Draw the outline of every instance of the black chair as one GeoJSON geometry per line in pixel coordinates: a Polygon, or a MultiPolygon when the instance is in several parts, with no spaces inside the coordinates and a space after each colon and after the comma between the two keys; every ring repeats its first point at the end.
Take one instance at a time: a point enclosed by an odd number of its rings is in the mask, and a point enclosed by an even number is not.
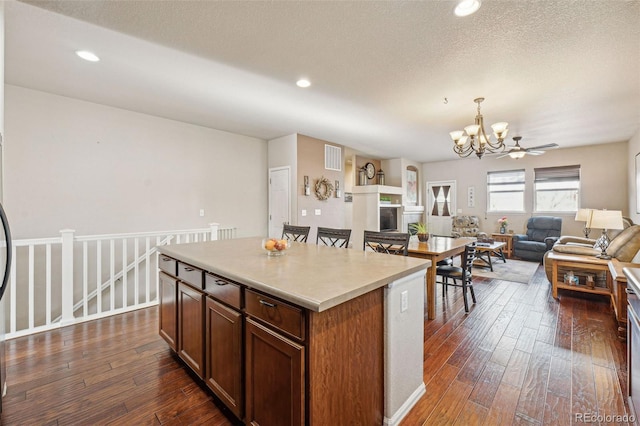
{"type": "Polygon", "coordinates": [[[374,251],[381,253],[396,254],[408,256],[408,248],[410,236],[410,233],[389,232],[367,231],[365,229],[364,234],[363,249],[364,251],[368,247],[374,251]]]}
{"type": "Polygon", "coordinates": [[[463,297],[465,309],[465,313],[469,313],[469,309],[467,297],[467,289],[469,289],[471,293],[473,303],[476,303],[476,299],[472,283],[472,268],[476,255],[476,244],[474,243],[466,246],[462,256],[461,266],[449,265],[438,266],[436,269],[436,275],[442,277],[442,281],[436,281],[443,285],[443,298],[448,286],[452,286],[461,287],[463,290],[463,297]],[[449,282],[450,277],[454,282],[449,282]],[[462,283],[457,283],[459,279],[462,283]]]}
{"type": "Polygon", "coordinates": [[[338,229],[334,228],[318,227],[317,232],[317,237],[316,244],[319,244],[321,242],[325,245],[334,247],[347,248],[350,240],[351,229],[338,229]]]}
{"type": "Polygon", "coordinates": [[[308,235],[310,230],[310,226],[297,226],[286,224],[284,224],[283,228],[282,239],[285,239],[300,242],[307,242],[308,235]]]}

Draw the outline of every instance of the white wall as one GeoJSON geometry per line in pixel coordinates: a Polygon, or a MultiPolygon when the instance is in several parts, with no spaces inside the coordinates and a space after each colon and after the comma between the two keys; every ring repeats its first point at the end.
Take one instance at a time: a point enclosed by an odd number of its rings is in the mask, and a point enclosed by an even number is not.
{"type": "Polygon", "coordinates": [[[635,181],[639,178],[636,175],[640,170],[637,170],[635,165],[636,155],[640,155],[640,129],[629,142],[628,147],[628,183],[629,193],[628,206],[629,216],[635,224],[640,224],[640,213],[637,202],[638,187],[640,186],[640,182],[635,181]]]}
{"type": "MultiPolygon", "coordinates": [[[[487,197],[486,190],[486,173],[490,171],[525,169],[526,184],[525,191],[525,214],[507,214],[509,221],[509,228],[518,233],[526,232],[526,223],[533,209],[533,190],[534,168],[579,164],[581,168],[581,206],[600,209],[604,208],[622,210],[624,216],[629,216],[628,185],[628,142],[593,145],[583,147],[551,150],[540,156],[528,156],[519,160],[486,156],[479,160],[475,157],[461,160],[427,163],[423,164],[423,181],[457,180],[457,205],[464,215],[476,215],[480,217],[481,224],[480,229],[485,232],[498,232],[497,219],[503,215],[485,213],[487,197]],[[467,207],[467,189],[471,186],[475,186],[475,208],[467,207]]],[[[562,234],[581,235],[584,224],[574,221],[575,214],[555,215],[563,218],[562,234]]]]}
{"type": "Polygon", "coordinates": [[[5,116],[6,130],[5,153],[5,205],[15,239],[57,236],[62,228],[74,228],[78,235],[179,229],[205,227],[211,222],[218,222],[223,226],[237,226],[239,236],[264,235],[267,229],[267,141],[49,94],[6,84],[5,116]],[[205,209],[205,217],[199,217],[199,209],[205,209]]]}
{"type": "Polygon", "coordinates": [[[297,225],[297,199],[296,195],[298,190],[298,183],[296,178],[298,166],[297,155],[297,134],[292,134],[268,141],[268,167],[271,168],[289,166],[291,172],[290,179],[291,177],[290,198],[291,202],[290,211],[291,224],[297,225]]]}

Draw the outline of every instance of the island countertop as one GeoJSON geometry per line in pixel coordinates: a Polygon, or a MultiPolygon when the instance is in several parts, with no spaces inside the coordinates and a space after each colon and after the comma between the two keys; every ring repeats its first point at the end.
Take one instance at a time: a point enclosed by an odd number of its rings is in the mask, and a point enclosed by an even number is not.
{"type": "Polygon", "coordinates": [[[234,239],[164,246],[158,247],[159,252],[183,262],[278,297],[313,311],[321,312],[419,271],[431,266],[428,260],[363,251],[364,250],[338,248],[312,244],[293,242],[284,256],[268,256],[261,246],[262,239],[258,237],[234,239]]]}

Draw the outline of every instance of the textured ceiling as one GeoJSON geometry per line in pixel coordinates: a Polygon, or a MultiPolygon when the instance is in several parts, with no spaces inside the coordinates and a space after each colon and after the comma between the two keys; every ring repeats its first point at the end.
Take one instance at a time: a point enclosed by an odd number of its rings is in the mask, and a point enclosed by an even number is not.
{"type": "Polygon", "coordinates": [[[5,2],[6,79],[8,83],[265,139],[298,133],[340,143],[379,158],[403,157],[425,162],[456,158],[447,132],[472,124],[476,97],[486,97],[482,109],[486,124],[508,120],[512,136],[520,134],[526,147],[555,142],[562,147],[627,141],[640,126],[640,1],[484,1],[479,12],[467,18],[453,17],[454,1],[287,1],[280,2],[216,1],[35,1],[5,2]],[[92,50],[103,59],[97,64],[85,63],[72,54],[77,49],[92,50]],[[303,75],[313,82],[309,89],[296,88],[294,82],[303,75]]]}

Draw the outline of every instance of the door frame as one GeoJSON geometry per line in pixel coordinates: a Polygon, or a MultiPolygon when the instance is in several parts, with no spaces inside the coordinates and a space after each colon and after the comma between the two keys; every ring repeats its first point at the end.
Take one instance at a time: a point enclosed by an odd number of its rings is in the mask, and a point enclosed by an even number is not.
{"type": "Polygon", "coordinates": [[[272,212],[273,206],[272,187],[271,182],[273,173],[285,170],[287,171],[287,181],[286,186],[288,195],[287,198],[287,218],[286,222],[289,223],[291,222],[291,192],[291,166],[279,166],[279,167],[268,168],[268,184],[269,188],[268,195],[268,236],[276,236],[273,232],[272,212]]]}

